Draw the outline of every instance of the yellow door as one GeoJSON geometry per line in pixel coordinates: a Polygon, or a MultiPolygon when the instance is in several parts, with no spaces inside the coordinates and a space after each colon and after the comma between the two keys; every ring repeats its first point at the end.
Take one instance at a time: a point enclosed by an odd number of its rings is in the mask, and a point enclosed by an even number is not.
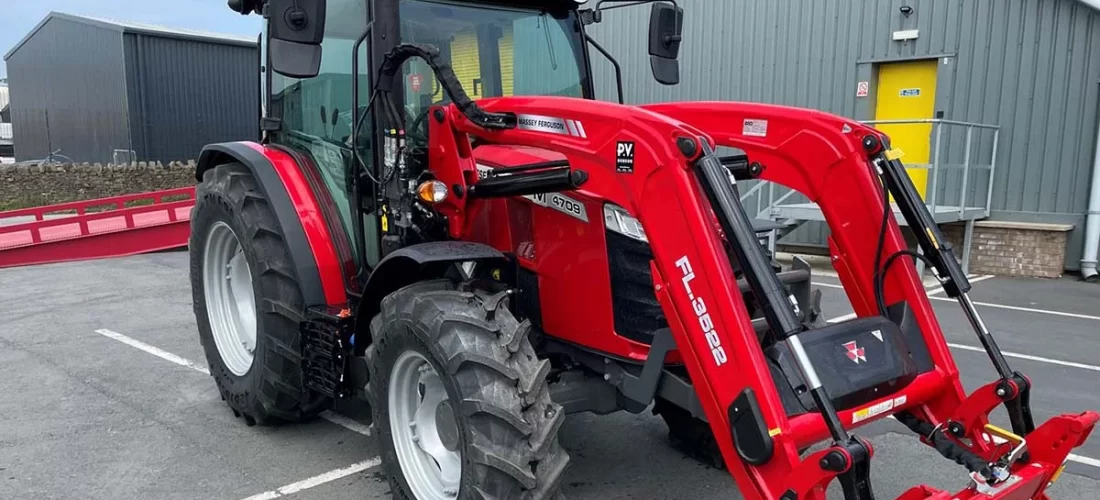
{"type": "MultiPolygon", "coordinates": [[[[879,67],[875,115],[875,120],[909,120],[934,118],[936,76],[938,60],[930,60],[884,64],[879,67]]],[[[894,125],[874,125],[880,130],[887,134],[893,147],[904,151],[902,162],[908,166],[907,171],[921,197],[925,197],[930,160],[931,124],[898,124],[894,125]]]]}
{"type": "Polygon", "coordinates": [[[450,57],[453,70],[459,82],[467,94],[474,99],[482,97],[480,62],[480,53],[476,34],[471,30],[457,34],[451,42],[450,48],[451,52],[450,57]]]}
{"type": "MultiPolygon", "coordinates": [[[[485,97],[481,82],[480,53],[478,39],[475,32],[471,30],[467,30],[456,35],[451,42],[451,51],[450,58],[453,69],[463,88],[470,97],[475,99],[485,97]]],[[[514,51],[512,30],[509,25],[503,32],[502,38],[498,40],[499,52],[499,60],[501,68],[501,83],[503,96],[511,96],[513,92],[514,72],[514,51]]]]}

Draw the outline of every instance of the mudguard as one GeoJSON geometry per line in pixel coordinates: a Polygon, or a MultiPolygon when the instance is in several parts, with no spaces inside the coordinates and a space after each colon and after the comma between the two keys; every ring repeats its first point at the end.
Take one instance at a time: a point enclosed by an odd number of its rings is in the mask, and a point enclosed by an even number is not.
{"type": "Polygon", "coordinates": [[[453,263],[468,261],[505,260],[504,254],[487,245],[476,243],[457,241],[441,241],[416,244],[402,248],[391,253],[382,259],[370,274],[355,315],[366,326],[374,315],[378,313],[381,300],[391,292],[418,281],[442,276],[453,263]]]}
{"type": "Polygon", "coordinates": [[[238,162],[248,167],[271,206],[286,238],[286,242],[301,289],[307,307],[321,306],[344,307],[347,302],[345,284],[338,257],[321,210],[306,178],[292,157],[283,151],[252,142],[241,141],[210,144],[202,149],[196,170],[196,180],[201,182],[205,170],[230,162],[238,162]]]}

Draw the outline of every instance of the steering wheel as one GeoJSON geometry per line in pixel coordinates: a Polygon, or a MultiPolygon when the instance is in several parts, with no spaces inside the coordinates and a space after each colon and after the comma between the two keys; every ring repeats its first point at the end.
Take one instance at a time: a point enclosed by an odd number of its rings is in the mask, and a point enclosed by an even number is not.
{"type": "Polygon", "coordinates": [[[406,136],[408,140],[413,140],[427,144],[428,140],[427,119],[431,107],[426,107],[418,113],[416,117],[406,130],[406,136]],[[419,133],[421,128],[423,128],[423,134],[419,133]]]}

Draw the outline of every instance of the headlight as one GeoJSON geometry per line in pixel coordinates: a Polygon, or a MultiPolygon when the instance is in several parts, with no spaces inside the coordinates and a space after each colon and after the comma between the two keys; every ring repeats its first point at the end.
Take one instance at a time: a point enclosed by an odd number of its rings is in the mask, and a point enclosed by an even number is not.
{"type": "Polygon", "coordinates": [[[623,208],[613,204],[605,204],[603,209],[605,225],[607,229],[626,236],[636,240],[648,243],[648,239],[640,222],[623,208]]]}

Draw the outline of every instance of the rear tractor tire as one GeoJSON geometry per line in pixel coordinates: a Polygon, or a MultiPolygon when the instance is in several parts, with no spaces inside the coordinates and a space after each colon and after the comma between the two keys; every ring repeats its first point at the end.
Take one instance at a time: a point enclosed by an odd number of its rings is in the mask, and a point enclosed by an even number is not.
{"type": "Polygon", "coordinates": [[[299,324],[305,310],[303,297],[282,230],[268,202],[248,168],[237,162],[208,169],[196,189],[196,203],[191,216],[190,255],[190,277],[199,336],[212,375],[223,400],[250,426],[305,421],[331,406],[331,399],[303,390],[299,324]]]}
{"type": "Polygon", "coordinates": [[[528,337],[531,327],[528,321],[518,322],[507,307],[509,292],[489,293],[465,283],[456,286],[450,279],[412,284],[386,297],[371,324],[373,343],[366,349],[371,381],[367,391],[374,417],[377,446],[395,500],[537,500],[562,498],[561,481],[570,459],[558,441],[558,431],[565,417],[563,407],[551,401],[546,380],[550,362],[538,359],[528,337]]]}

